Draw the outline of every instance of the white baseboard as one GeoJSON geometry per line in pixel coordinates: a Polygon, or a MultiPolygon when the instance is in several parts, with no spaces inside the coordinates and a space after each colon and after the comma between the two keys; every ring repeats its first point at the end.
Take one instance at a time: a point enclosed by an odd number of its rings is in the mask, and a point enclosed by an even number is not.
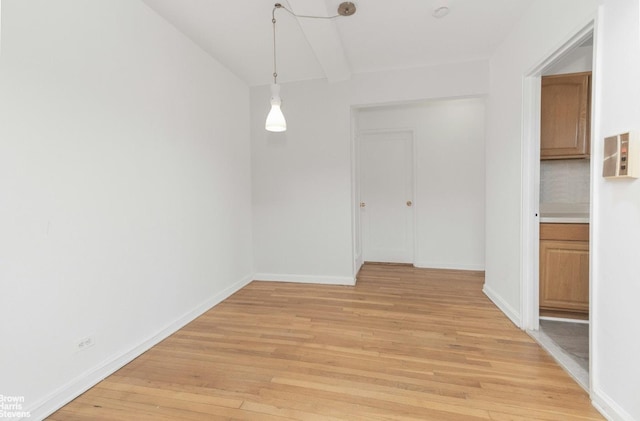
{"type": "Polygon", "coordinates": [[[364,262],[363,256],[361,252],[356,258],[355,261],[355,273],[357,274],[361,267],[363,266],[364,262]]]}
{"type": "Polygon", "coordinates": [[[414,266],[418,268],[441,269],[465,270],[474,271],[484,271],[485,269],[484,265],[479,264],[477,265],[457,264],[453,264],[437,262],[431,262],[419,261],[414,263],[414,266]]]}
{"type": "Polygon", "coordinates": [[[627,412],[610,397],[597,387],[593,387],[592,394],[592,404],[608,421],[637,421],[637,419],[627,412]]]}
{"type": "Polygon", "coordinates": [[[45,418],[119,369],[190,322],[227,298],[252,281],[253,276],[249,275],[216,294],[169,324],[155,334],[142,341],[138,345],[119,355],[115,355],[102,363],[92,368],[59,388],[44,398],[24,410],[30,413],[30,417],[24,420],[39,420],[45,418]]]}
{"type": "Polygon", "coordinates": [[[483,293],[505,314],[518,328],[522,328],[521,316],[518,312],[505,301],[494,291],[485,283],[483,287],[483,293]]]}
{"type": "Polygon", "coordinates": [[[340,285],[355,286],[355,277],[335,276],[304,275],[285,274],[256,273],[253,280],[260,281],[292,282],[295,283],[312,283],[317,284],[340,285]]]}

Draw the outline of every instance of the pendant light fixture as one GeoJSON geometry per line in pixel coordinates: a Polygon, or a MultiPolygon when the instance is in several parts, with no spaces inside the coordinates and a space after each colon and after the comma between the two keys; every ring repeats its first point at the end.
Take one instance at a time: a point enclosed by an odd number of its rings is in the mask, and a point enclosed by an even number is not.
{"type": "Polygon", "coordinates": [[[273,37],[273,62],[274,66],[273,77],[273,83],[271,86],[271,108],[268,114],[265,125],[265,130],[273,132],[281,132],[286,131],[286,121],[281,109],[280,87],[277,83],[276,43],[276,22],[275,13],[276,9],[281,8],[282,4],[276,3],[274,6],[272,13],[273,37]]]}
{"type": "Polygon", "coordinates": [[[342,2],[338,8],[338,14],[333,16],[321,16],[299,15],[294,13],[279,3],[275,3],[272,13],[273,37],[273,82],[271,86],[271,108],[267,116],[265,124],[265,130],[272,132],[283,132],[287,129],[285,117],[281,109],[280,87],[277,82],[276,37],[276,22],[275,13],[277,9],[283,9],[292,15],[299,18],[326,19],[333,19],[342,16],[352,16],[356,11],[356,6],[351,2],[342,2]]]}

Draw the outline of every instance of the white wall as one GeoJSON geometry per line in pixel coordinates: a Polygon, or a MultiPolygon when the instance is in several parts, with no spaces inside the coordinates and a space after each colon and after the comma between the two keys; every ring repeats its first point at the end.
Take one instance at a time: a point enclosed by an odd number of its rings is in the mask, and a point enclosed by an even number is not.
{"type": "Polygon", "coordinates": [[[416,176],[414,199],[416,220],[415,233],[416,238],[415,265],[421,267],[484,270],[484,174],[485,170],[484,149],[484,99],[470,99],[440,100],[392,106],[363,108],[358,111],[358,126],[360,130],[412,129],[414,133],[416,176]]]}
{"type": "Polygon", "coordinates": [[[488,91],[488,63],[484,61],[473,62],[398,71],[357,75],[350,81],[333,84],[322,81],[313,81],[285,84],[281,88],[284,112],[288,123],[288,130],[280,134],[269,134],[264,129],[264,120],[268,111],[269,86],[251,88],[251,121],[255,267],[258,278],[317,282],[352,283],[354,278],[353,225],[351,126],[351,108],[356,105],[381,104],[426,99],[482,95],[488,91]]]}
{"type": "Polygon", "coordinates": [[[24,407],[36,420],[80,391],[247,282],[252,274],[249,127],[249,88],[141,3],[133,0],[88,1],[80,0],[3,0],[0,75],[0,277],[1,302],[0,394],[25,397],[24,407]],[[92,334],[96,345],[76,353],[76,341],[92,334]]]}
{"type": "Polygon", "coordinates": [[[256,278],[339,283],[352,283],[350,197],[350,147],[349,132],[350,116],[348,93],[344,84],[327,85],[323,80],[286,86],[282,88],[283,109],[288,127],[285,133],[270,133],[265,131],[264,125],[269,103],[268,89],[252,88],[252,175],[254,223],[254,247],[256,278]]]}
{"type": "Polygon", "coordinates": [[[637,359],[640,354],[640,306],[638,300],[640,293],[640,181],[609,181],[602,178],[603,137],[633,129],[640,130],[640,11],[638,0],[605,0],[602,12],[596,48],[600,55],[596,65],[597,115],[592,162],[594,166],[593,190],[594,200],[592,220],[593,311],[596,316],[592,332],[595,349],[592,354],[594,371],[592,377],[597,402],[611,407],[625,420],[640,420],[640,364],[637,359]]]}

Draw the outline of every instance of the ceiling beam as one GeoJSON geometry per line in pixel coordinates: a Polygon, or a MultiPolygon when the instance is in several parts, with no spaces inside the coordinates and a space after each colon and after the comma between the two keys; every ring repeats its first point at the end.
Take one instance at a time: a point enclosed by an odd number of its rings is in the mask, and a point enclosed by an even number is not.
{"type": "MultiPolygon", "coordinates": [[[[350,79],[351,75],[351,71],[334,19],[320,19],[296,18],[303,32],[305,37],[318,61],[325,75],[329,82],[336,82],[350,79]]],[[[292,0],[288,0],[291,10],[295,13],[300,15],[321,16],[337,15],[337,10],[327,14],[327,8],[324,1],[292,0]]]]}

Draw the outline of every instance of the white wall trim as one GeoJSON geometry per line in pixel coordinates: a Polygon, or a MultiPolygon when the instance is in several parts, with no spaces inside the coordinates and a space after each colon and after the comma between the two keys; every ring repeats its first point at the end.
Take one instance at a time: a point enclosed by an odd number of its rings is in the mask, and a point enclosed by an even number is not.
{"type": "Polygon", "coordinates": [[[423,261],[419,261],[413,265],[418,268],[435,269],[459,270],[478,271],[485,271],[485,267],[484,264],[467,264],[449,263],[435,262],[423,261]]]}
{"type": "Polygon", "coordinates": [[[359,243],[360,221],[360,209],[359,204],[360,200],[359,181],[358,177],[359,171],[358,158],[358,149],[359,143],[357,121],[356,115],[357,111],[354,107],[350,107],[350,164],[351,186],[351,236],[352,246],[353,268],[353,275],[356,276],[361,266],[362,254],[361,247],[359,243]]]}
{"type": "Polygon", "coordinates": [[[362,253],[360,253],[356,256],[355,263],[355,271],[354,276],[357,276],[358,273],[361,268],[364,264],[364,261],[362,253]]]}
{"type": "Polygon", "coordinates": [[[214,295],[180,317],[167,325],[162,329],[122,354],[113,356],[102,363],[88,370],[24,410],[30,413],[30,419],[43,419],[71,401],[146,351],[177,331],[245,286],[252,281],[253,276],[249,275],[240,280],[214,295]]]}
{"type": "Polygon", "coordinates": [[[345,276],[335,276],[313,275],[283,274],[259,273],[254,274],[254,281],[281,282],[305,283],[334,285],[341,285],[354,286],[356,282],[355,276],[351,277],[345,276]]]}
{"type": "Polygon", "coordinates": [[[627,412],[610,397],[600,389],[593,386],[591,396],[593,405],[608,421],[637,421],[632,415],[627,412]]]}
{"type": "Polygon", "coordinates": [[[482,290],[485,295],[507,316],[517,327],[522,328],[521,323],[521,318],[520,314],[504,300],[488,285],[485,283],[482,290]]]}
{"type": "Polygon", "coordinates": [[[572,359],[572,356],[554,341],[542,330],[528,330],[527,333],[545,350],[552,356],[555,360],[567,373],[571,377],[588,393],[589,389],[589,373],[579,365],[576,361],[572,359]]]}
{"type": "Polygon", "coordinates": [[[522,165],[522,200],[521,223],[521,285],[520,306],[522,314],[522,328],[529,330],[537,330],[539,326],[539,290],[538,286],[539,272],[539,202],[540,180],[540,129],[541,77],[537,73],[524,78],[523,83],[523,114],[522,137],[523,141],[521,161],[522,165]]]}

